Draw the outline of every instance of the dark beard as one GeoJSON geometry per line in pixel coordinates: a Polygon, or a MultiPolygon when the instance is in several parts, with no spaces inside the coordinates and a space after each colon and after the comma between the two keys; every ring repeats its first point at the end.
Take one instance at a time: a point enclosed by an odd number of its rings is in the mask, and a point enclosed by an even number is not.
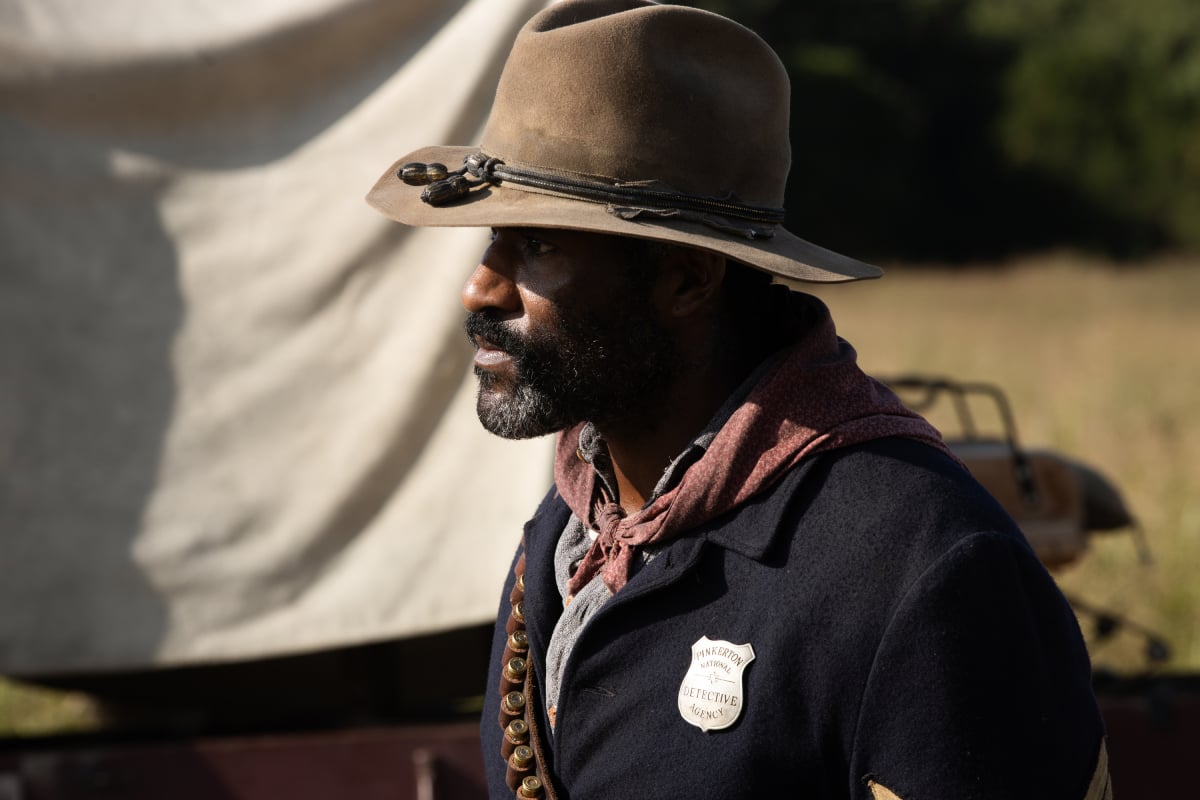
{"type": "Polygon", "coordinates": [[[679,372],[679,360],[669,334],[655,319],[649,302],[638,308],[615,302],[611,310],[564,308],[557,309],[554,330],[543,330],[524,338],[486,313],[469,313],[464,326],[469,336],[481,336],[509,354],[515,367],[516,381],[511,385],[486,370],[474,369],[479,382],[477,411],[481,424],[491,433],[510,439],[531,438],[562,430],[588,420],[604,428],[607,423],[653,425],[667,383],[679,372]]]}

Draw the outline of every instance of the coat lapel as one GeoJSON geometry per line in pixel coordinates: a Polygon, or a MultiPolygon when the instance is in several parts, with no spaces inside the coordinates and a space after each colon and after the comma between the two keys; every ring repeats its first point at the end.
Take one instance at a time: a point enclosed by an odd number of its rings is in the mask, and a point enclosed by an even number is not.
{"type": "Polygon", "coordinates": [[[537,675],[545,675],[545,653],[555,626],[562,611],[562,601],[558,592],[554,569],[554,554],[558,540],[569,519],[570,511],[555,490],[525,527],[526,566],[524,608],[533,664],[537,675]]]}

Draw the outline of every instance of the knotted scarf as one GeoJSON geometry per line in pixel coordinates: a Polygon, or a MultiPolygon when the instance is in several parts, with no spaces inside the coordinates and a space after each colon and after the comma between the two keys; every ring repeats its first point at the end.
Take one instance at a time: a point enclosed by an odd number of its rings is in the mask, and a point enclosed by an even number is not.
{"type": "Polygon", "coordinates": [[[885,437],[906,437],[923,441],[949,454],[938,431],[920,416],[905,408],[892,391],[860,370],[853,347],[838,337],[828,309],[817,297],[791,292],[786,303],[795,341],[749,391],[744,402],[729,417],[699,460],[689,467],[677,484],[628,517],[616,501],[597,503],[596,470],[576,455],[584,423],[561,432],[556,445],[555,479],[559,493],[575,515],[600,533],[567,585],[572,597],[600,571],[606,584],[614,594],[627,584],[637,548],[665,543],[734,508],[773,486],[804,457],[885,437]]]}

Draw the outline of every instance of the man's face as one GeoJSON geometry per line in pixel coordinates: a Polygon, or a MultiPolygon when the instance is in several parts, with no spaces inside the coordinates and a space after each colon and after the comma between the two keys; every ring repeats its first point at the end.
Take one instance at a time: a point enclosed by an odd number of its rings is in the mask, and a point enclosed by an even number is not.
{"type": "Polygon", "coordinates": [[[481,422],[488,431],[507,438],[529,438],[561,430],[586,420],[604,427],[608,423],[653,425],[653,414],[667,381],[679,368],[671,338],[657,317],[652,297],[657,269],[644,248],[620,237],[551,229],[497,228],[480,264],[463,288],[462,301],[469,313],[464,326],[476,349],[475,372],[479,380],[477,410],[481,422]]]}

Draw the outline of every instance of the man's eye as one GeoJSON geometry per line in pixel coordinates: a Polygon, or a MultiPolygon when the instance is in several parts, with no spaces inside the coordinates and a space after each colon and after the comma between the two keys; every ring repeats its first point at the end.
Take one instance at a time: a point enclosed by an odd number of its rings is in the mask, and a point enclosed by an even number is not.
{"type": "Polygon", "coordinates": [[[523,241],[523,246],[527,253],[534,256],[540,256],[548,254],[554,250],[554,246],[547,242],[534,238],[525,238],[523,241]]]}

